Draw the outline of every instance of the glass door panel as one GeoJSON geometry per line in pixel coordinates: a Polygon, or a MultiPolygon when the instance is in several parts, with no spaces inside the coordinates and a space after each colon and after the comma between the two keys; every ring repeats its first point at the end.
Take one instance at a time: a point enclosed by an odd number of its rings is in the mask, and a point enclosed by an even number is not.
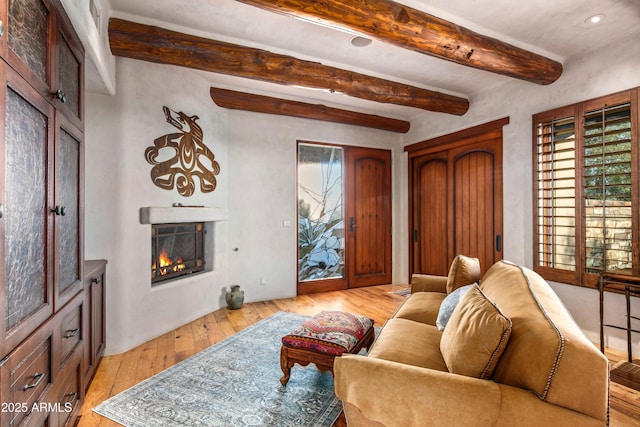
{"type": "Polygon", "coordinates": [[[298,147],[298,282],[326,279],[344,278],[344,223],[343,200],[343,151],[342,147],[300,143],[298,147]]]}

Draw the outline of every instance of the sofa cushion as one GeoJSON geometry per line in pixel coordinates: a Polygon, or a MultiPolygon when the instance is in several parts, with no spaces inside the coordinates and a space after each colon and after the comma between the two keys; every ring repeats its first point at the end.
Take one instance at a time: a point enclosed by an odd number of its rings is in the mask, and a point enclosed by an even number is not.
{"type": "Polygon", "coordinates": [[[548,283],[538,274],[526,268],[502,260],[492,266],[482,278],[481,289],[491,300],[496,302],[513,323],[510,340],[494,372],[492,379],[497,382],[532,391],[542,400],[602,419],[606,416],[608,404],[608,360],[585,336],[548,283]]]}
{"type": "Polygon", "coordinates": [[[447,295],[443,293],[433,292],[417,292],[419,293],[411,294],[408,298],[397,311],[394,317],[397,318],[402,318],[431,325],[435,325],[441,304],[447,295]]]}
{"type": "Polygon", "coordinates": [[[440,352],[440,338],[442,334],[435,326],[404,319],[392,318],[386,322],[374,344],[368,353],[368,357],[376,358],[426,368],[447,372],[447,367],[440,352]]]}
{"type": "Polygon", "coordinates": [[[450,293],[442,302],[439,309],[438,316],[436,320],[436,326],[438,330],[443,331],[451,316],[453,311],[459,303],[460,300],[466,293],[471,287],[473,285],[467,285],[459,288],[450,293]]]}
{"type": "Polygon", "coordinates": [[[481,275],[480,263],[478,258],[473,258],[458,254],[454,259],[450,267],[448,275],[446,289],[448,294],[452,292],[459,287],[479,282],[481,275]]]}
{"type": "Polygon", "coordinates": [[[505,348],[511,331],[512,323],[502,312],[498,307],[485,296],[477,285],[473,285],[455,308],[447,326],[444,330],[440,344],[441,351],[449,372],[484,379],[489,378],[492,374],[497,362],[505,348]]]}

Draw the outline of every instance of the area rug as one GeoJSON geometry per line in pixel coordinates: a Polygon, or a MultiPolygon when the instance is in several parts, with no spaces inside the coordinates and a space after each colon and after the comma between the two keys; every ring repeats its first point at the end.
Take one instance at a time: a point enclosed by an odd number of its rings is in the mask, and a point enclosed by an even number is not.
{"type": "Polygon", "coordinates": [[[296,365],[292,368],[290,381],[286,387],[281,386],[279,379],[282,375],[279,359],[282,337],[305,320],[306,316],[283,312],[278,312],[129,389],[105,401],[93,409],[97,413],[128,427],[154,427],[171,426],[190,427],[219,426],[332,426],[343,408],[333,391],[333,379],[330,373],[319,373],[313,364],[306,367],[296,365]]]}
{"type": "Polygon", "coordinates": [[[390,292],[390,293],[402,296],[407,297],[411,294],[411,288],[404,288],[394,291],[390,292]]]}

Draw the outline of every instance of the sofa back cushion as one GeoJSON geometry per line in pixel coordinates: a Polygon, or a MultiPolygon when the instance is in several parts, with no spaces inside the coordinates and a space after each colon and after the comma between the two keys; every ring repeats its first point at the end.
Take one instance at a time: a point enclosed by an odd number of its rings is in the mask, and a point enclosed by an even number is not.
{"type": "Polygon", "coordinates": [[[472,284],[479,281],[481,275],[480,262],[478,258],[472,258],[459,254],[454,259],[450,267],[447,280],[446,288],[447,294],[449,294],[458,288],[463,286],[472,284]]]}
{"type": "Polygon", "coordinates": [[[440,341],[440,349],[448,370],[452,373],[483,379],[490,377],[508,341],[512,324],[496,305],[487,299],[478,286],[474,284],[469,289],[455,308],[445,328],[440,341]]]}
{"type": "Polygon", "coordinates": [[[510,339],[495,369],[492,379],[497,382],[510,385],[531,391],[544,401],[569,408],[602,420],[606,420],[608,403],[608,360],[583,334],[555,293],[543,278],[533,271],[501,260],[490,268],[482,278],[481,287],[489,299],[495,302],[512,322],[512,327],[510,339]]]}

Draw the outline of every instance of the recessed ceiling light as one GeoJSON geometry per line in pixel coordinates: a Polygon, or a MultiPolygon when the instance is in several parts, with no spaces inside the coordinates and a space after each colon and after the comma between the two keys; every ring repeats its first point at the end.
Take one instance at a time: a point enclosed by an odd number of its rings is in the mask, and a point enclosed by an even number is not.
{"type": "Polygon", "coordinates": [[[360,36],[355,36],[350,41],[353,46],[360,47],[365,47],[371,44],[372,40],[368,38],[360,36]]]}
{"type": "Polygon", "coordinates": [[[601,22],[605,17],[605,15],[603,14],[598,14],[588,17],[585,21],[585,23],[590,24],[597,24],[601,22]]]}

